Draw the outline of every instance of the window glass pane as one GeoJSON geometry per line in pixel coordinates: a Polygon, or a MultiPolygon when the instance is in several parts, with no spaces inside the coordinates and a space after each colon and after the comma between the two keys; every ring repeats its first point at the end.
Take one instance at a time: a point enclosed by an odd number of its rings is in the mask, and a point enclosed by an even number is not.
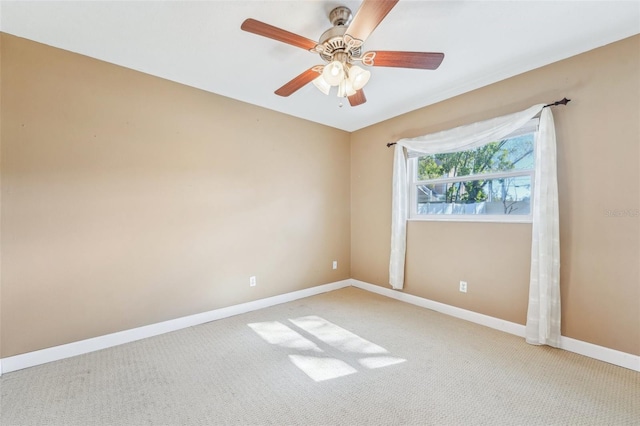
{"type": "Polygon", "coordinates": [[[531,176],[523,176],[500,179],[466,181],[451,183],[435,183],[424,185],[416,185],[417,197],[417,214],[424,215],[530,215],[531,176]]]}
{"type": "Polygon", "coordinates": [[[418,161],[417,174],[417,180],[425,180],[449,177],[476,175],[506,171],[528,170],[533,168],[534,160],[533,148],[534,134],[530,133],[525,135],[490,143],[481,147],[472,150],[420,157],[418,161]]]}

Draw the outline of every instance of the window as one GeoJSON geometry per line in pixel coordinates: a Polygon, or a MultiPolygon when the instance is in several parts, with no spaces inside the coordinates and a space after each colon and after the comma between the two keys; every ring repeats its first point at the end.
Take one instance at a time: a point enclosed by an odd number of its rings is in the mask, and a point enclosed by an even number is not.
{"type": "Polygon", "coordinates": [[[537,120],[531,122],[517,133],[513,134],[502,140],[493,142],[471,150],[417,157],[409,160],[409,177],[411,210],[410,219],[427,220],[497,221],[506,222],[531,222],[531,198],[534,182],[534,148],[537,120]]]}

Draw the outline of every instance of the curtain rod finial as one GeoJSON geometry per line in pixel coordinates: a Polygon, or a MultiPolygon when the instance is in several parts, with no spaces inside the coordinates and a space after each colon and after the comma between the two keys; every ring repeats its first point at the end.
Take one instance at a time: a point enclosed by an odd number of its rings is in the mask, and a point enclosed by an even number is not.
{"type": "Polygon", "coordinates": [[[567,99],[566,97],[562,99],[562,100],[554,102],[555,103],[548,104],[544,106],[545,108],[548,107],[562,105],[567,105],[567,103],[571,101],[571,99],[567,99]]]}

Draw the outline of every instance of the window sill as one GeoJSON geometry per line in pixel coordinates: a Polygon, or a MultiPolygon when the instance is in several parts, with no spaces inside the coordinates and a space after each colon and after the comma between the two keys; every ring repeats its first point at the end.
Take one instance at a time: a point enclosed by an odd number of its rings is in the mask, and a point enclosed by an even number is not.
{"type": "Polygon", "coordinates": [[[532,216],[530,215],[513,216],[491,215],[417,215],[407,219],[410,221],[415,221],[420,222],[424,221],[443,222],[480,222],[487,223],[485,222],[494,223],[519,223],[532,224],[532,216]]]}

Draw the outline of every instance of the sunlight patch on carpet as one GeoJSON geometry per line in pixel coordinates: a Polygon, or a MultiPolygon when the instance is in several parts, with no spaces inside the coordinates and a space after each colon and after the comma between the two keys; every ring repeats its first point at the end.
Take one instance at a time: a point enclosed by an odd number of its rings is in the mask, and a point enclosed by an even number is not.
{"type": "Polygon", "coordinates": [[[312,335],[323,342],[344,352],[368,354],[385,354],[389,352],[386,349],[363,338],[318,316],[307,316],[294,319],[289,319],[293,324],[312,335]]]}
{"type": "Polygon", "coordinates": [[[290,353],[289,358],[295,365],[312,379],[317,382],[337,378],[356,373],[357,370],[345,362],[334,358],[328,358],[307,356],[291,354],[290,353]]]}
{"type": "Polygon", "coordinates": [[[405,362],[407,360],[401,358],[382,356],[384,357],[368,357],[359,359],[358,362],[363,366],[367,368],[372,369],[380,368],[405,362]]]}
{"type": "Polygon", "coordinates": [[[315,343],[307,339],[289,327],[277,321],[270,322],[265,322],[248,324],[256,333],[266,341],[271,344],[277,345],[282,347],[305,351],[324,352],[315,343]]]}
{"type": "Polygon", "coordinates": [[[352,365],[359,365],[367,369],[376,369],[403,363],[406,359],[390,356],[388,350],[318,316],[312,315],[289,320],[293,325],[317,340],[318,344],[293,329],[289,326],[277,321],[272,321],[248,324],[260,337],[270,344],[301,352],[326,353],[319,347],[323,344],[339,350],[345,354],[341,357],[317,356],[303,355],[298,353],[287,355],[292,363],[309,377],[317,382],[341,377],[357,373],[357,369],[346,361],[338,358],[350,356],[352,365]]]}

